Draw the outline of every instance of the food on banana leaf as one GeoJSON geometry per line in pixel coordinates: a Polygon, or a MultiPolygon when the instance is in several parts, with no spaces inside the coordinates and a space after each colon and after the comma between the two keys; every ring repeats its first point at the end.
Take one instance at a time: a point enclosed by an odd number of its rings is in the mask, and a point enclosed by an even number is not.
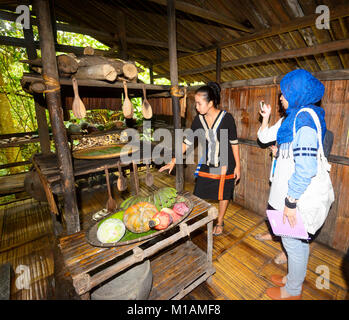
{"type": "Polygon", "coordinates": [[[173,207],[173,209],[178,215],[182,216],[185,215],[188,211],[189,209],[185,203],[186,202],[180,202],[176,203],[173,207]]]}
{"type": "Polygon", "coordinates": [[[106,219],[106,220],[102,222],[99,226],[97,230],[97,238],[100,242],[105,243],[113,243],[119,241],[124,235],[126,230],[124,224],[121,220],[117,219],[106,219]]]}
{"type": "Polygon", "coordinates": [[[158,211],[156,207],[152,204],[148,202],[139,202],[131,206],[126,209],[124,214],[123,221],[127,229],[134,233],[141,233],[149,231],[150,229],[148,222],[154,215],[158,211]]]}
{"type": "Polygon", "coordinates": [[[169,208],[164,208],[159,212],[164,212],[168,214],[172,217],[173,223],[175,223],[182,218],[182,216],[178,214],[173,210],[169,208]]]}
{"type": "Polygon", "coordinates": [[[159,211],[161,212],[157,212],[149,221],[149,227],[158,230],[163,230],[167,228],[173,221],[172,216],[168,213],[164,211],[159,211]]]}

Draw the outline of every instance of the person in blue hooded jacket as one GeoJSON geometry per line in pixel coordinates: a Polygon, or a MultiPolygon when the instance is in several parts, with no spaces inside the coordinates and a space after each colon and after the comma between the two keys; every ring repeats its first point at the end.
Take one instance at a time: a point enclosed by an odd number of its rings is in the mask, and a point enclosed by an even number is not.
{"type": "MultiPolygon", "coordinates": [[[[323,97],[324,87],[322,83],[306,70],[298,69],[285,75],[281,81],[280,88],[282,93],[281,101],[286,111],[286,117],[266,135],[271,142],[276,139],[278,150],[268,203],[269,208],[284,212],[284,221],[288,220],[291,226],[296,225],[296,209],[297,201],[306,190],[317,171],[317,152],[319,147],[317,137],[317,129],[312,117],[308,112],[297,113],[304,108],[310,108],[314,110],[321,124],[322,141],[326,132],[325,113],[323,108],[315,105],[323,97]],[[296,133],[293,137],[293,128],[295,122],[296,133]]],[[[281,237],[288,259],[288,276],[272,275],[271,280],[277,287],[267,288],[267,295],[273,299],[280,300],[294,300],[301,299],[302,285],[306,275],[309,253],[309,242],[304,240],[285,237],[281,237]]],[[[266,105],[261,113],[263,117],[263,122],[260,131],[262,137],[264,130],[268,130],[267,125],[270,113],[270,105],[266,105]]],[[[265,143],[270,141],[261,141],[265,143]]]]}

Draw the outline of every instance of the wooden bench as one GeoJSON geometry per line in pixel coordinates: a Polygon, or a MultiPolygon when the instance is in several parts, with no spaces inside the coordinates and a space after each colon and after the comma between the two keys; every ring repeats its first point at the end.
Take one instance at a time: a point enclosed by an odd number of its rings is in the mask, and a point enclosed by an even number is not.
{"type": "Polygon", "coordinates": [[[176,227],[153,238],[128,245],[109,248],[92,247],[86,240],[84,231],[68,236],[60,238],[59,243],[64,262],[73,281],[73,286],[82,299],[89,299],[89,292],[93,288],[134,264],[142,261],[146,258],[150,258],[153,275],[153,287],[149,299],[180,299],[201,283],[210,280],[215,271],[212,264],[212,255],[213,241],[212,236],[213,220],[217,218],[218,212],[216,208],[203,200],[187,192],[185,194],[194,202],[194,208],[188,217],[176,227]],[[192,232],[207,225],[207,251],[205,252],[188,240],[192,232]]]}

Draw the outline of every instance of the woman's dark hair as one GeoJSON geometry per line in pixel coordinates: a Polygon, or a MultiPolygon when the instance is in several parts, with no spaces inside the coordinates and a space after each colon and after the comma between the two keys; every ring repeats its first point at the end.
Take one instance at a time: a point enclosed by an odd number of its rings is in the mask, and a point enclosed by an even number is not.
{"type": "Polygon", "coordinates": [[[217,107],[220,103],[220,95],[221,89],[219,84],[215,82],[208,82],[207,85],[201,87],[195,91],[195,94],[199,93],[203,93],[205,94],[204,98],[205,98],[207,102],[213,101],[214,108],[215,107],[217,107]]]}

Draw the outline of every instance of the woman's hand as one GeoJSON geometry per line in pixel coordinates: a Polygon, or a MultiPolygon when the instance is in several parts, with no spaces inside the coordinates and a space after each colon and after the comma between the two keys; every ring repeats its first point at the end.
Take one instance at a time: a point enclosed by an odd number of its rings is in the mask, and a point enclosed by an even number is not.
{"type": "Polygon", "coordinates": [[[273,145],[274,146],[270,146],[269,149],[271,150],[273,157],[276,157],[277,151],[278,150],[277,146],[273,145]]]}
{"type": "Polygon", "coordinates": [[[235,183],[237,183],[240,179],[240,166],[236,166],[234,170],[235,179],[235,183]]]}
{"type": "Polygon", "coordinates": [[[284,225],[286,221],[286,216],[290,224],[291,228],[292,228],[297,224],[296,213],[296,207],[295,209],[291,209],[285,206],[283,214],[283,221],[284,225]]]}
{"type": "Polygon", "coordinates": [[[173,158],[170,163],[167,164],[163,166],[159,169],[159,172],[162,172],[166,170],[169,170],[169,175],[175,166],[175,158],[173,158]]]}
{"type": "Polygon", "coordinates": [[[269,119],[271,112],[271,106],[270,104],[266,105],[268,104],[264,104],[263,109],[259,111],[260,115],[264,118],[265,118],[269,119]]]}

